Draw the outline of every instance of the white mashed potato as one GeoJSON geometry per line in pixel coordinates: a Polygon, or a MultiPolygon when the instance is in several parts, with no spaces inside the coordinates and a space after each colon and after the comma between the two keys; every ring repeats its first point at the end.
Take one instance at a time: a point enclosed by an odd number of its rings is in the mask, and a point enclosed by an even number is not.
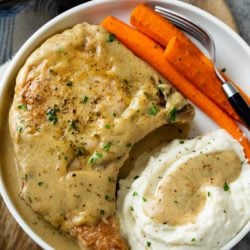
{"type": "MultiPolygon", "coordinates": [[[[190,140],[175,140],[167,146],[161,149],[161,151],[150,158],[148,162],[145,162],[145,155],[141,155],[138,159],[135,168],[126,179],[120,181],[120,189],[118,195],[118,214],[121,224],[122,234],[127,238],[131,248],[135,250],[146,249],[153,249],[157,250],[164,249],[221,249],[248,223],[250,223],[250,167],[245,158],[241,145],[223,130],[219,130],[208,135],[190,140]],[[150,216],[146,208],[151,199],[158,191],[163,182],[169,179],[170,174],[178,170],[178,168],[183,167],[189,159],[198,159],[201,155],[222,152],[226,151],[235,153],[242,166],[235,180],[222,186],[212,185],[202,185],[199,190],[205,195],[204,205],[197,214],[194,221],[182,224],[159,223],[150,216]]],[[[180,206],[176,209],[182,209],[180,206]]]]}

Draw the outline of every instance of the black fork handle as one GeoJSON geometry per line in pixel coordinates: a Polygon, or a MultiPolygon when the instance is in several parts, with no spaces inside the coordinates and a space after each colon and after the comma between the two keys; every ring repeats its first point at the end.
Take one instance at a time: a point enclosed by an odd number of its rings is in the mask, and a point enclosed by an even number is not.
{"type": "Polygon", "coordinates": [[[223,89],[228,98],[229,101],[231,105],[242,120],[244,122],[248,129],[250,129],[250,109],[248,105],[241,95],[240,94],[231,83],[227,82],[224,82],[222,86],[223,89]]]}

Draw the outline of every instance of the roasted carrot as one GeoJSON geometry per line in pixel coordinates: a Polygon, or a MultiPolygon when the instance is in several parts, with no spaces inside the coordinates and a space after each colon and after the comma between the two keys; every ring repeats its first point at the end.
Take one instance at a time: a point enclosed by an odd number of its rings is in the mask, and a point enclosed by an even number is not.
{"type": "Polygon", "coordinates": [[[147,5],[142,3],[135,8],[131,14],[130,19],[130,23],[140,31],[150,37],[155,41],[160,44],[165,48],[173,36],[176,36],[180,41],[189,45],[191,49],[198,54],[200,59],[206,63],[208,67],[213,68],[213,64],[198,48],[182,31],[177,28],[171,23],[164,18],[159,14],[157,13],[147,5]]]}
{"type": "Polygon", "coordinates": [[[164,49],[148,37],[124,23],[120,21],[114,17],[109,16],[102,21],[101,25],[110,32],[114,34],[117,38],[121,42],[135,54],[144,60],[152,66],[157,70],[177,88],[181,92],[190,100],[202,110],[216,122],[219,126],[223,128],[230,133],[233,137],[239,141],[244,148],[245,152],[247,158],[250,159],[250,144],[248,140],[244,134],[240,129],[233,119],[229,116],[207,97],[199,90],[189,81],[176,70],[172,65],[165,60],[164,55],[164,49]]]}
{"type": "Polygon", "coordinates": [[[169,42],[164,54],[165,57],[168,61],[173,66],[202,92],[227,113],[236,120],[240,122],[240,119],[228,101],[228,100],[221,87],[221,82],[217,77],[214,70],[210,70],[206,65],[192,49],[189,45],[182,42],[177,38],[173,37],[169,42]]]}
{"type": "MultiPolygon", "coordinates": [[[[207,70],[206,74],[209,78],[210,74],[213,80],[214,79],[212,86],[207,86],[211,90],[214,86],[214,89],[219,90],[219,99],[215,98],[216,94],[215,91],[204,90],[206,88],[205,84],[206,78],[203,79],[201,83],[201,89],[208,97],[215,96],[211,99],[214,101],[224,110],[237,121],[240,121],[240,119],[231,106],[227,100],[225,95],[221,89],[221,85],[216,76],[215,75],[212,61],[204,55],[192,41],[180,30],[167,20],[157,13],[147,5],[142,3],[135,8],[131,14],[130,20],[131,24],[135,27],[140,31],[150,37],[155,41],[160,44],[164,47],[167,47],[171,39],[175,37],[182,43],[188,47],[190,52],[192,51],[192,54],[196,54],[196,56],[202,63],[207,70]]],[[[234,84],[246,101],[250,104],[250,97],[245,94],[240,88],[237,84],[234,84]]],[[[192,78],[188,79],[193,82],[192,78]]],[[[210,83],[212,82],[210,78],[210,83]]]]}

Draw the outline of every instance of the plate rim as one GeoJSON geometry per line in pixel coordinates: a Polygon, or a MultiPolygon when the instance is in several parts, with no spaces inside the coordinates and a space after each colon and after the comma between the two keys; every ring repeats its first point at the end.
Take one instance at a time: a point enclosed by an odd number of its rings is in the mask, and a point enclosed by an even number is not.
{"type": "MultiPolygon", "coordinates": [[[[89,2],[83,3],[72,8],[60,14],[53,18],[42,26],[23,44],[14,57],[11,62],[9,66],[2,79],[0,86],[0,96],[6,95],[7,89],[11,83],[11,79],[15,76],[20,67],[27,58],[23,56],[25,51],[29,51],[29,47],[45,33],[51,28],[53,28],[56,24],[61,22],[64,18],[75,13],[90,7],[91,8],[98,5],[103,4],[108,4],[114,2],[117,4],[118,0],[94,0],[89,2]]],[[[119,2],[128,3],[132,2],[135,3],[151,3],[158,2],[165,4],[169,4],[173,6],[177,6],[188,10],[206,18],[209,21],[214,23],[219,26],[233,38],[247,53],[250,59],[250,47],[243,38],[223,22],[209,13],[197,7],[187,3],[179,1],[173,0],[121,0],[119,2]]],[[[22,217],[18,211],[15,207],[4,184],[1,165],[0,167],[0,193],[7,207],[11,214],[19,225],[29,236],[33,240],[41,247],[44,249],[53,249],[53,247],[51,246],[36,233],[32,230],[22,217]]],[[[245,226],[236,237],[235,237],[222,248],[225,249],[229,249],[234,246],[249,232],[250,228],[250,222],[245,225],[245,226]]],[[[0,111],[2,108],[4,103],[1,97],[0,100],[0,111]]]]}

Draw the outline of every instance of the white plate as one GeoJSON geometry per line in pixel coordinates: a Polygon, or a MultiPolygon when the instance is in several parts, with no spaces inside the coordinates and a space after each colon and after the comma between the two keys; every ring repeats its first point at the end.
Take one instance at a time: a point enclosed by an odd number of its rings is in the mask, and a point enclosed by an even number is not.
{"type": "MultiPolygon", "coordinates": [[[[108,15],[113,15],[126,22],[128,22],[131,11],[141,1],[137,0],[96,0],[78,6],[56,17],[42,27],[32,36],[28,40],[17,53],[11,65],[5,75],[0,86],[0,96],[3,97],[14,82],[16,74],[31,52],[36,48],[48,37],[58,32],[75,24],[85,21],[92,23],[97,24],[108,15]]],[[[214,38],[216,45],[218,67],[226,68],[229,75],[236,82],[250,95],[250,90],[249,86],[250,80],[249,68],[250,62],[250,49],[246,43],[233,31],[223,23],[211,15],[193,6],[177,1],[166,0],[150,1],[143,0],[151,5],[157,4],[175,11],[186,16],[207,28],[214,38]]],[[[1,175],[0,188],[3,198],[13,216],[21,226],[35,242],[45,249],[53,249],[49,245],[40,238],[24,221],[9,197],[1,175]]],[[[199,110],[197,109],[197,114],[193,123],[193,128],[191,132],[191,136],[204,134],[219,127],[209,118],[199,110]]],[[[246,235],[250,228],[250,222],[248,225],[223,249],[230,249],[246,235]]],[[[0,97],[0,110],[4,109],[4,100],[0,97]]]]}

